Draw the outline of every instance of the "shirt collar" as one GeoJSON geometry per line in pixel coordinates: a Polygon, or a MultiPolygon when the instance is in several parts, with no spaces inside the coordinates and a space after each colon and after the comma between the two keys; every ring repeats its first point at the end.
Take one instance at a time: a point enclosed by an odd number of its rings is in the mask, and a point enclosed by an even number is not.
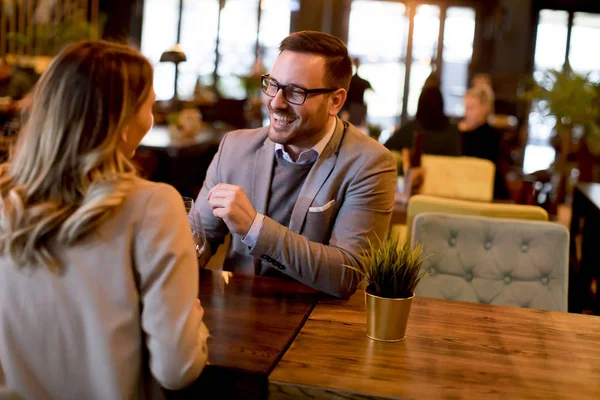
{"type": "MultiPolygon", "coordinates": [[[[314,162],[322,153],[328,143],[331,139],[335,130],[337,122],[337,118],[335,118],[331,125],[326,135],[316,144],[312,148],[308,150],[303,151],[298,157],[296,164],[302,164],[314,162]]],[[[276,156],[281,157],[285,160],[289,162],[294,163],[293,162],[289,154],[285,149],[283,145],[275,142],[275,152],[276,156]]]]}

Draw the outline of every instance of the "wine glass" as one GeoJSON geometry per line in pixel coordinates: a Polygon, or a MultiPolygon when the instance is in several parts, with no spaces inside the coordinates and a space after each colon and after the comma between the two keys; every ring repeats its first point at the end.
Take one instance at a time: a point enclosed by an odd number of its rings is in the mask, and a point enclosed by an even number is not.
{"type": "Polygon", "coordinates": [[[182,196],[182,197],[186,212],[187,215],[189,215],[189,213],[192,209],[194,206],[194,202],[193,198],[189,197],[182,196]]]}
{"type": "Polygon", "coordinates": [[[188,220],[192,234],[192,236],[195,246],[196,253],[198,258],[200,258],[204,252],[206,248],[206,239],[203,228],[199,210],[195,207],[193,198],[187,197],[183,197],[184,204],[188,218],[188,220]]]}

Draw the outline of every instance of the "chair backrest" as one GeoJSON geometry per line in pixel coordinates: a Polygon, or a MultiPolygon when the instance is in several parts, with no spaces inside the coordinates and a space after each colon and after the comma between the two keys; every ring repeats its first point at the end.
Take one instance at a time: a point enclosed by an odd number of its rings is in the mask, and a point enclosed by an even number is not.
{"type": "Polygon", "coordinates": [[[438,212],[456,214],[518,219],[544,221],[548,221],[548,212],[539,206],[521,205],[502,203],[494,203],[478,202],[450,199],[424,195],[416,195],[409,199],[407,210],[407,240],[410,240],[414,216],[424,212],[438,212]]]}
{"type": "Polygon", "coordinates": [[[567,312],[569,232],[562,225],[546,222],[455,215],[440,213],[421,213],[414,220],[412,246],[421,242],[428,257],[423,266],[428,271],[416,289],[416,295],[428,297],[559,311],[567,312]]]}
{"type": "Polygon", "coordinates": [[[494,188],[495,164],[488,160],[471,157],[461,157],[430,155],[423,155],[421,161],[425,176],[420,193],[424,194],[456,199],[491,202],[493,200],[494,188]]]}

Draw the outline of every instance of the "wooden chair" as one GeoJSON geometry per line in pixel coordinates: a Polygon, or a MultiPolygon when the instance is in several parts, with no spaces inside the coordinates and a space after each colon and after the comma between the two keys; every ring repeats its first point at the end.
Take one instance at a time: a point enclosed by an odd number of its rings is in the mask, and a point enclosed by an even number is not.
{"type": "Polygon", "coordinates": [[[495,164],[488,160],[470,157],[459,157],[428,155],[423,155],[421,161],[424,172],[424,182],[419,193],[423,194],[455,199],[489,202],[493,201],[495,164]]]}

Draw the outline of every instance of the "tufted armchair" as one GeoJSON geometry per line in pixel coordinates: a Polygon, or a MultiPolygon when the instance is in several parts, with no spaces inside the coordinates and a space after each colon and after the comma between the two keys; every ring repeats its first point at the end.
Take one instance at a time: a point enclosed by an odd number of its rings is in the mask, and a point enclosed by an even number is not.
{"type": "Polygon", "coordinates": [[[568,268],[568,232],[566,228],[554,223],[456,215],[437,213],[422,213],[415,217],[411,245],[422,243],[429,257],[423,265],[428,271],[416,290],[416,294],[421,296],[498,305],[506,305],[567,312],[568,268]]]}

